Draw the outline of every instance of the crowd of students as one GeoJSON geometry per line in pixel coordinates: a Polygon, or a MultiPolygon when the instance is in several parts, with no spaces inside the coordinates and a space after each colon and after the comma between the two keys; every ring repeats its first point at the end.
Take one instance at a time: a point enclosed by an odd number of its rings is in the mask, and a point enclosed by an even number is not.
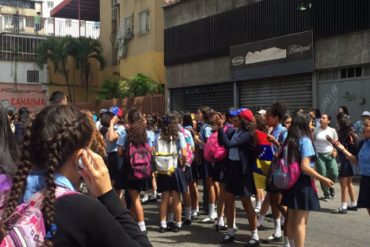
{"type": "Polygon", "coordinates": [[[320,181],[325,201],[335,196],[333,186],[339,174],[341,187],[342,203],[333,213],[342,213],[359,208],[367,208],[370,216],[370,123],[364,111],[362,122],[355,126],[363,132],[356,135],[348,113],[339,113],[337,117],[338,131],[330,126],[330,115],[313,111],[305,113],[302,109],[291,113],[283,102],[275,102],[266,110],[261,110],[255,113],[246,108],[234,109],[221,113],[205,106],[200,107],[196,113],[182,112],[170,112],[162,116],[155,114],[144,115],[134,108],[124,114],[119,107],[102,110],[98,117],[86,110],[82,111],[67,105],[65,94],[57,93],[51,96],[51,104],[30,118],[24,125],[24,133],[20,142],[16,142],[6,112],[0,107],[1,147],[2,189],[0,198],[2,219],[0,230],[3,241],[16,241],[13,232],[22,227],[21,220],[15,217],[15,212],[24,220],[21,212],[31,205],[39,205],[44,230],[37,228],[38,240],[29,240],[26,233],[20,240],[59,246],[151,246],[146,234],[145,213],[142,204],[148,200],[156,201],[160,198],[159,208],[158,231],[162,233],[168,231],[179,232],[184,225],[191,225],[193,220],[199,220],[203,223],[214,223],[214,230],[225,232],[219,242],[226,244],[234,241],[237,228],[235,201],[240,198],[248,220],[251,236],[245,246],[258,246],[260,242],[258,230],[263,228],[264,220],[270,206],[275,230],[265,242],[283,242],[284,246],[304,246],[306,225],[310,211],[320,210],[319,196],[313,180],[320,181]],[[298,164],[299,173],[289,188],[278,186],[275,175],[279,159],[288,164],[298,164]],[[351,181],[356,169],[353,164],[358,164],[361,177],[359,198],[357,203],[351,181]],[[209,213],[205,219],[199,219],[199,201],[203,201],[203,210],[209,213]],[[203,200],[200,199],[199,183],[203,184],[203,200]],[[84,194],[79,192],[83,184],[87,187],[88,192],[84,194]],[[352,200],[348,206],[347,192],[352,200]],[[337,159],[341,165],[338,172],[337,159]],[[257,202],[253,206],[252,197],[257,202]]]}

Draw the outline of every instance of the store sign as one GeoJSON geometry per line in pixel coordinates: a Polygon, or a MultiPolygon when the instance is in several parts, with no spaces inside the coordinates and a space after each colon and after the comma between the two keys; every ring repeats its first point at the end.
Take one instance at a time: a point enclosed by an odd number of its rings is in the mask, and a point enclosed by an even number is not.
{"type": "Polygon", "coordinates": [[[269,77],[288,75],[303,73],[312,72],[314,68],[313,51],[314,50],[311,30],[301,33],[293,34],[276,38],[230,47],[231,73],[231,78],[235,80],[242,80],[269,77]]]}
{"type": "Polygon", "coordinates": [[[43,108],[47,104],[47,99],[46,90],[43,89],[41,85],[25,84],[18,84],[16,88],[14,84],[6,83],[0,83],[0,102],[2,106],[6,109],[13,110],[13,111],[22,107],[26,107],[33,111],[43,108]]]}

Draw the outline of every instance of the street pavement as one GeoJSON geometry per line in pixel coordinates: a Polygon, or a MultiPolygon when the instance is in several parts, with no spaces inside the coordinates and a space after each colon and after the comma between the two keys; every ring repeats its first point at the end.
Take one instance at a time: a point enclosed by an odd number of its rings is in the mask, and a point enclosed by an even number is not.
{"type": "MultiPolygon", "coordinates": [[[[357,212],[349,211],[347,215],[334,215],[329,212],[340,205],[340,188],[338,183],[335,184],[336,197],[328,202],[320,201],[321,207],[321,212],[312,212],[310,215],[306,235],[306,242],[305,246],[310,247],[370,247],[370,218],[365,209],[361,209],[357,212]]],[[[188,247],[221,246],[243,246],[248,240],[250,236],[248,229],[248,222],[242,208],[240,201],[237,201],[237,225],[239,230],[236,234],[236,240],[233,244],[222,245],[218,243],[223,237],[223,233],[215,232],[214,228],[212,224],[203,224],[199,222],[207,216],[202,214],[198,220],[193,222],[191,226],[183,226],[183,230],[178,233],[167,232],[165,233],[159,233],[159,212],[157,203],[151,203],[144,206],[146,225],[147,223],[148,236],[150,240],[155,247],[171,247],[184,246],[188,247]]],[[[267,239],[273,232],[273,222],[265,220],[266,230],[258,232],[261,239],[267,239]]],[[[282,244],[271,244],[261,243],[261,246],[271,247],[282,246],[282,244]]],[[[359,186],[355,184],[356,194],[359,186]]],[[[320,184],[317,184],[318,189],[320,184]]]]}

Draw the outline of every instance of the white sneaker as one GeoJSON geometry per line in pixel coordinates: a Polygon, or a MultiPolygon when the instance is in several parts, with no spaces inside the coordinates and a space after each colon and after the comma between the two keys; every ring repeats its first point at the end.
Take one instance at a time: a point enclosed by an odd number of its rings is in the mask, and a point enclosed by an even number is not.
{"type": "Polygon", "coordinates": [[[202,222],[203,223],[214,223],[216,219],[217,218],[206,217],[208,218],[203,219],[202,222]]]}
{"type": "Polygon", "coordinates": [[[141,203],[147,203],[149,200],[148,194],[145,194],[143,198],[141,199],[141,203]]]}

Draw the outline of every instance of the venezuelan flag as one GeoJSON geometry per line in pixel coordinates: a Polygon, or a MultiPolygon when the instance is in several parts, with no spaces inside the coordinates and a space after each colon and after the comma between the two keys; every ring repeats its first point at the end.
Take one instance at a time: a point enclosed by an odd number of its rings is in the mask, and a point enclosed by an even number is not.
{"type": "Polygon", "coordinates": [[[261,189],[265,189],[266,185],[266,180],[270,165],[273,158],[273,152],[271,144],[268,140],[267,138],[267,134],[261,131],[257,130],[256,129],[257,143],[257,150],[258,150],[256,163],[253,172],[254,179],[256,188],[261,189]]]}

